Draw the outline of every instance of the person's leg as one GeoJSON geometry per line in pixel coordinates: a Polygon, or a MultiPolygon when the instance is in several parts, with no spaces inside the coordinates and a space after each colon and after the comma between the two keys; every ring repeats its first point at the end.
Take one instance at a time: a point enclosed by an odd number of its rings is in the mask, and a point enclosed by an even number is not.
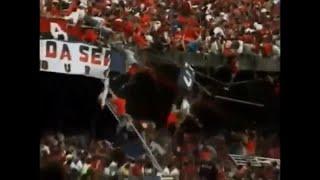
{"type": "Polygon", "coordinates": [[[126,126],[126,122],[127,124],[126,120],[127,122],[126,118],[122,117],[118,118],[120,119],[120,123],[118,123],[116,130],[116,134],[119,134],[126,126]]]}

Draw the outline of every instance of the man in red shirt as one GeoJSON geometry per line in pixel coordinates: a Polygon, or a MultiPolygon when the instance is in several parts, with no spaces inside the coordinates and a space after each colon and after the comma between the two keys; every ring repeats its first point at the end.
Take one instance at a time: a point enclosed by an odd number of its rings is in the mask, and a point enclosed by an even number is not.
{"type": "Polygon", "coordinates": [[[81,40],[89,43],[96,43],[98,39],[98,33],[93,29],[87,29],[81,39],[83,39],[81,40]]]}
{"type": "Polygon", "coordinates": [[[114,97],[111,101],[111,102],[115,109],[117,115],[120,117],[124,116],[126,114],[126,110],[125,106],[126,104],[126,100],[119,97],[114,97]]]}
{"type": "Polygon", "coordinates": [[[200,29],[192,26],[189,26],[185,28],[184,33],[184,40],[186,44],[194,41],[199,37],[200,33],[200,29]]]}
{"type": "Polygon", "coordinates": [[[264,57],[268,57],[272,56],[273,52],[273,44],[269,42],[264,42],[263,44],[262,42],[261,48],[262,56],[264,57]]]}
{"type": "Polygon", "coordinates": [[[177,116],[175,112],[170,112],[170,113],[167,120],[167,127],[174,126],[176,125],[177,121],[177,116]]]}
{"type": "Polygon", "coordinates": [[[140,24],[142,28],[147,29],[149,27],[151,20],[151,18],[149,14],[145,13],[141,16],[140,20],[140,24]]]}
{"type": "Polygon", "coordinates": [[[246,146],[247,155],[255,155],[256,147],[256,139],[255,134],[251,132],[249,135],[249,138],[247,143],[246,146]]]}
{"type": "Polygon", "coordinates": [[[142,49],[147,48],[149,44],[148,43],[144,36],[143,29],[141,26],[138,26],[135,30],[135,32],[133,34],[133,40],[137,45],[140,49],[142,49]]]}
{"type": "Polygon", "coordinates": [[[125,35],[126,38],[130,38],[128,37],[132,36],[133,32],[133,24],[130,19],[128,19],[124,18],[123,27],[123,31],[125,35]]]}
{"type": "Polygon", "coordinates": [[[232,43],[233,45],[232,41],[229,40],[225,42],[223,49],[223,55],[227,58],[234,59],[237,55],[236,51],[232,48],[232,43]]]}
{"type": "Polygon", "coordinates": [[[138,72],[139,69],[138,64],[134,63],[130,65],[127,72],[131,78],[133,76],[138,72]]]}

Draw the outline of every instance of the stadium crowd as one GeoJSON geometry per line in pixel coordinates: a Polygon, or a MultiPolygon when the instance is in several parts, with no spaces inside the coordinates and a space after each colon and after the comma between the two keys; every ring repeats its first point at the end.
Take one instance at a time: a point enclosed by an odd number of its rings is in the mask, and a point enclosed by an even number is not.
{"type": "MultiPolygon", "coordinates": [[[[175,123],[177,130],[172,134],[165,128],[156,130],[154,125],[150,122],[137,121],[136,126],[140,133],[144,135],[145,139],[160,165],[164,168],[162,172],[154,168],[153,164],[143,150],[135,158],[129,155],[124,151],[126,144],[130,144],[129,149],[135,149],[139,141],[134,134],[121,143],[112,143],[107,140],[97,140],[88,136],[81,135],[65,136],[61,133],[49,133],[43,136],[40,141],[40,156],[41,174],[43,179],[47,178],[46,176],[54,177],[53,174],[55,168],[59,170],[61,177],[55,179],[83,179],[87,180],[128,179],[140,179],[157,176],[166,177],[170,177],[176,180],[182,179],[183,180],[213,179],[224,180],[229,179],[276,180],[280,179],[280,173],[278,165],[275,161],[264,164],[260,167],[256,167],[249,161],[244,164],[238,165],[231,159],[229,154],[247,155],[256,156],[263,156],[278,159],[280,155],[279,138],[275,132],[267,133],[251,129],[235,131],[229,130],[223,130],[215,136],[204,137],[195,120],[188,117],[181,123],[175,123]]],[[[172,117],[170,117],[168,123],[172,123],[172,117]]]]}
{"type": "Polygon", "coordinates": [[[60,0],[40,0],[40,11],[42,17],[55,18],[61,18],[67,20],[70,24],[97,28],[95,29],[88,29],[83,40],[89,43],[117,43],[129,45],[133,45],[139,49],[154,48],[160,51],[175,50],[196,53],[208,53],[221,54],[227,57],[232,57],[241,54],[252,54],[267,57],[280,55],[280,0],[166,0],[60,0]]]}
{"type": "MultiPolygon", "coordinates": [[[[138,130],[144,137],[160,164],[164,168],[162,172],[156,170],[146,154],[142,153],[137,157],[133,157],[124,152],[124,147],[129,143],[140,141],[128,126],[126,118],[121,118],[123,122],[119,127],[117,136],[119,141],[114,142],[81,136],[65,136],[61,133],[53,133],[42,136],[40,140],[40,157],[41,175],[42,179],[93,180],[116,179],[141,179],[148,176],[169,176],[176,180],[184,180],[213,179],[224,180],[229,179],[278,180],[280,175],[278,166],[275,162],[255,168],[249,161],[244,165],[237,165],[230,159],[230,154],[268,157],[278,159],[280,158],[280,147],[278,133],[265,133],[258,129],[234,130],[221,130],[218,134],[209,136],[203,134],[201,128],[196,119],[173,108],[169,116],[166,128],[158,128],[154,123],[135,120],[135,124],[138,130]],[[54,177],[51,173],[56,170],[61,173],[59,177],[54,177]]],[[[161,51],[173,50],[194,53],[211,53],[231,58],[243,54],[250,54],[267,57],[280,55],[280,0],[40,0],[41,17],[66,19],[71,25],[93,28],[88,28],[82,40],[88,43],[117,44],[136,47],[140,49],[152,48],[161,51]]],[[[125,116],[125,101],[116,97],[108,99],[116,106],[117,117],[125,116]]],[[[278,83],[275,90],[279,95],[280,89],[278,83]]]]}

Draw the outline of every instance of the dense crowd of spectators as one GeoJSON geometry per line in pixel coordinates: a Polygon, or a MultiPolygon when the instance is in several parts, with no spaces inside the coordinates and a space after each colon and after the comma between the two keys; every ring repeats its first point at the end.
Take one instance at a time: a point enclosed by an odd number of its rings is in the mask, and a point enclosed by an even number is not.
{"type": "Polygon", "coordinates": [[[150,48],[154,48],[161,51],[172,50],[199,53],[207,53],[222,54],[227,57],[231,57],[246,53],[270,57],[268,56],[280,55],[280,0],[172,0],[63,0],[40,0],[41,16],[53,18],[62,18],[74,25],[89,26],[97,28],[99,33],[97,34],[95,30],[87,30],[87,36],[82,40],[93,43],[100,41],[107,43],[111,42],[136,46],[140,49],[150,48]]]}
{"type": "Polygon", "coordinates": [[[186,118],[183,123],[176,123],[177,131],[172,134],[165,128],[156,131],[154,124],[149,122],[140,122],[136,123],[137,129],[144,135],[145,139],[160,165],[164,168],[162,172],[155,169],[152,163],[146,154],[142,151],[140,155],[136,157],[132,157],[125,153],[124,147],[129,144],[129,148],[135,149],[139,141],[136,136],[127,137],[126,141],[122,141],[121,144],[110,142],[107,140],[96,140],[83,135],[65,136],[61,133],[53,133],[42,136],[40,144],[40,163],[43,177],[48,174],[48,169],[52,168],[53,164],[61,168],[64,179],[89,179],[93,180],[102,179],[125,179],[129,177],[132,179],[140,179],[143,177],[152,177],[157,176],[170,177],[176,180],[217,179],[221,180],[232,179],[251,179],[256,180],[260,179],[279,180],[279,170],[277,162],[271,162],[260,167],[255,167],[249,162],[244,165],[236,165],[231,159],[229,154],[260,156],[275,158],[280,158],[279,136],[275,133],[264,134],[254,130],[246,130],[240,131],[224,130],[214,136],[203,137],[201,131],[197,130],[197,123],[191,118],[186,118]]]}

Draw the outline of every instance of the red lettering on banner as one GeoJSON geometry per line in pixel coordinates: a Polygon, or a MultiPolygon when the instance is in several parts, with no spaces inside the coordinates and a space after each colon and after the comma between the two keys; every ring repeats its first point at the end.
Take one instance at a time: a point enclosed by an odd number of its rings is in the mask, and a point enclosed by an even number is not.
{"type": "Polygon", "coordinates": [[[101,61],[99,61],[99,58],[101,54],[99,53],[101,53],[101,49],[99,49],[93,48],[92,51],[91,56],[92,54],[91,61],[92,64],[101,65],[101,61]]]}
{"type": "Polygon", "coordinates": [[[46,46],[46,57],[52,58],[56,58],[57,54],[57,46],[55,42],[53,41],[47,41],[46,46]]]}
{"type": "Polygon", "coordinates": [[[69,61],[71,60],[71,57],[69,49],[67,45],[68,44],[63,44],[62,50],[60,58],[62,61],[66,56],[69,61]]]}
{"type": "Polygon", "coordinates": [[[83,62],[88,62],[89,57],[87,53],[87,52],[89,49],[89,47],[87,46],[80,45],[79,49],[80,53],[80,61],[83,62]]]}
{"type": "Polygon", "coordinates": [[[53,58],[57,57],[56,56],[56,51],[50,51],[50,49],[47,49],[46,53],[46,57],[53,58]]]}

